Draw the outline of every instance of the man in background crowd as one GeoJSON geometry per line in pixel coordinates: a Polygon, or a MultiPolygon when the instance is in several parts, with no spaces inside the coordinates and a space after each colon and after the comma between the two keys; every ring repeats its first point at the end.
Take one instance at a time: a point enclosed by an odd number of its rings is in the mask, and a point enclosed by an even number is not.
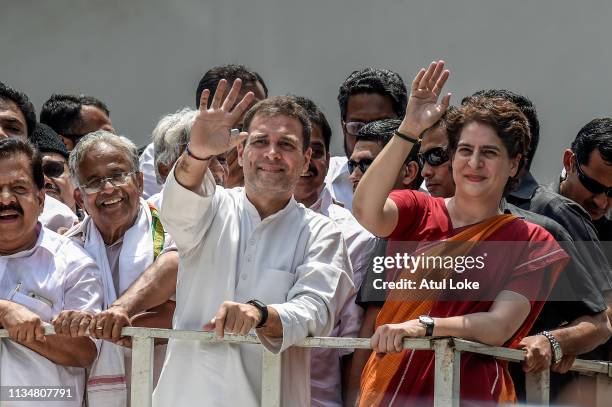
{"type": "Polygon", "coordinates": [[[347,162],[353,153],[357,133],[365,124],[376,120],[403,117],[407,101],[407,92],[405,84],[399,74],[387,69],[366,68],[351,73],[340,87],[338,96],[344,141],[344,148],[345,156],[331,157],[328,174],[325,181],[330,186],[333,198],[342,203],[346,209],[351,210],[353,190],[349,175],[347,162]]]}
{"type": "Polygon", "coordinates": [[[82,95],[58,94],[53,94],[43,105],[40,114],[40,122],[46,124],[59,134],[69,151],[71,151],[82,137],[91,132],[98,130],[104,130],[112,133],[116,133],[110,119],[110,112],[107,106],[101,101],[95,97],[82,95]]]}

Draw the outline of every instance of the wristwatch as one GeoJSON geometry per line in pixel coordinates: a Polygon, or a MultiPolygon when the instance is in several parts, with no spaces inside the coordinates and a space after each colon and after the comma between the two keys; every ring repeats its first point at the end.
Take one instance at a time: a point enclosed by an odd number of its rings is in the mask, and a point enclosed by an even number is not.
{"type": "Polygon", "coordinates": [[[550,332],[546,331],[543,331],[539,334],[545,336],[548,340],[551,346],[551,348],[553,352],[553,356],[552,365],[556,364],[560,362],[563,356],[563,353],[561,347],[559,343],[556,339],[550,332]]]}
{"type": "Polygon", "coordinates": [[[256,307],[260,312],[261,317],[259,323],[256,327],[256,328],[260,328],[264,326],[267,320],[268,316],[268,309],[266,305],[262,302],[256,299],[253,299],[248,301],[245,303],[256,307]]]}
{"type": "Polygon", "coordinates": [[[422,315],[418,317],[419,322],[424,326],[426,330],[425,335],[426,337],[430,337],[433,336],[433,332],[435,323],[433,318],[427,315],[422,315]]]}

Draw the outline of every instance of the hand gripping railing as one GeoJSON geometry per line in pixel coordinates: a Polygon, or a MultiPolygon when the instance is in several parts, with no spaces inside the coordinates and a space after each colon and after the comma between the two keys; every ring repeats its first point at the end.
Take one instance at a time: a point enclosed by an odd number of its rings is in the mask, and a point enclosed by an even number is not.
{"type": "MultiPolygon", "coordinates": [[[[524,351],[490,346],[461,339],[460,338],[405,338],[404,349],[431,350],[435,351],[435,372],[434,407],[459,406],[460,360],[462,352],[470,352],[494,357],[506,361],[519,362],[524,359],[524,351]]],[[[153,338],[193,340],[212,343],[217,342],[243,343],[256,345],[261,343],[255,335],[240,336],[228,334],[221,340],[212,332],[171,330],[167,329],[127,327],[122,330],[123,336],[132,336],[132,367],[130,400],[132,407],[149,407],[152,403],[153,379],[153,338]]],[[[262,407],[281,407],[281,355],[275,355],[264,349],[262,368],[262,407]]],[[[527,402],[531,404],[549,405],[549,369],[538,373],[527,373],[526,379],[527,402]]],[[[371,349],[370,340],[366,338],[309,337],[295,346],[303,347],[371,349]]],[[[584,374],[601,374],[612,378],[612,363],[597,361],[576,360],[571,369],[584,374]]],[[[46,335],[54,334],[53,326],[45,326],[46,335]]],[[[8,337],[7,331],[0,329],[0,338],[8,337]]]]}

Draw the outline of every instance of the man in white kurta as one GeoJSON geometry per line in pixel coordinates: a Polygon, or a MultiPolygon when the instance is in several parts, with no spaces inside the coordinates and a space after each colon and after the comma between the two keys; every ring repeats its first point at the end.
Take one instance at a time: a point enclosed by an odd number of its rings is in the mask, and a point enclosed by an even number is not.
{"type": "MultiPolygon", "coordinates": [[[[97,353],[96,345],[88,338],[61,338],[56,335],[44,336],[43,324],[52,322],[61,326],[60,318],[56,319],[62,311],[74,309],[89,313],[98,312],[102,303],[102,287],[98,268],[92,259],[79,247],[70,240],[43,227],[38,220],[45,200],[41,160],[31,145],[20,138],[0,139],[0,327],[8,330],[9,338],[0,339],[0,386],[4,387],[0,406],[39,406],[44,404],[34,395],[28,400],[10,400],[9,386],[34,386],[39,387],[62,386],[64,390],[63,397],[54,396],[52,401],[47,400],[46,404],[75,407],[81,406],[85,382],[85,369],[91,365],[97,353]],[[71,398],[65,393],[70,388],[71,398]]],[[[86,330],[88,321],[81,325],[72,327],[86,330]]]]}
{"type": "MultiPolygon", "coordinates": [[[[245,302],[255,299],[265,303],[269,312],[268,322],[255,331],[266,348],[276,353],[285,351],[282,364],[282,405],[309,406],[309,351],[304,348],[288,348],[309,336],[325,336],[333,329],[336,311],[354,291],[346,248],[340,232],[332,221],[305,208],[293,199],[292,193],[300,173],[307,167],[310,150],[304,140],[309,138],[310,128],[304,111],[288,97],[268,99],[254,106],[245,116],[245,127],[250,131],[245,146],[239,145],[239,152],[245,175],[245,188],[224,189],[216,186],[207,164],[208,157],[227,150],[246,137],[247,133],[235,140],[228,131],[252,97],[250,93],[233,109],[240,86],[237,80],[222,107],[220,101],[225,83],[220,84],[210,109],[204,99],[192,130],[190,146],[167,178],[161,215],[164,225],[174,237],[179,251],[180,263],[176,292],[177,305],[173,325],[174,329],[198,330],[212,321],[218,333],[221,310],[234,307],[234,317],[250,329],[255,327],[264,314],[254,322],[242,316],[259,311],[245,302]],[[293,117],[277,112],[288,107],[300,110],[293,117]],[[279,184],[289,194],[280,200],[279,184]],[[261,198],[270,198],[262,204],[261,198]]],[[[209,406],[258,406],[261,399],[261,373],[263,348],[257,345],[205,344],[192,341],[170,340],[163,370],[154,395],[154,406],[188,406],[198,403],[209,406]]],[[[227,332],[245,332],[233,324],[229,317],[222,322],[227,332]]]]}

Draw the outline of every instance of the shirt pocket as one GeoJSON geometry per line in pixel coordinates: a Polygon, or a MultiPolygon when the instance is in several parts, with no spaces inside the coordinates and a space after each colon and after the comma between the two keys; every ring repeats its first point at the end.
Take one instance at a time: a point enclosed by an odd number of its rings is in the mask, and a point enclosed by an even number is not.
{"type": "Polygon", "coordinates": [[[279,269],[267,269],[265,277],[260,280],[260,288],[261,298],[257,298],[267,304],[280,304],[287,301],[287,295],[289,291],[293,286],[295,281],[295,274],[279,269]]]}
{"type": "Polygon", "coordinates": [[[52,307],[45,302],[39,299],[34,297],[37,294],[31,293],[30,295],[26,295],[17,291],[12,298],[12,301],[19,304],[24,306],[39,316],[43,321],[48,322],[52,319],[53,315],[53,311],[52,307]]]}

